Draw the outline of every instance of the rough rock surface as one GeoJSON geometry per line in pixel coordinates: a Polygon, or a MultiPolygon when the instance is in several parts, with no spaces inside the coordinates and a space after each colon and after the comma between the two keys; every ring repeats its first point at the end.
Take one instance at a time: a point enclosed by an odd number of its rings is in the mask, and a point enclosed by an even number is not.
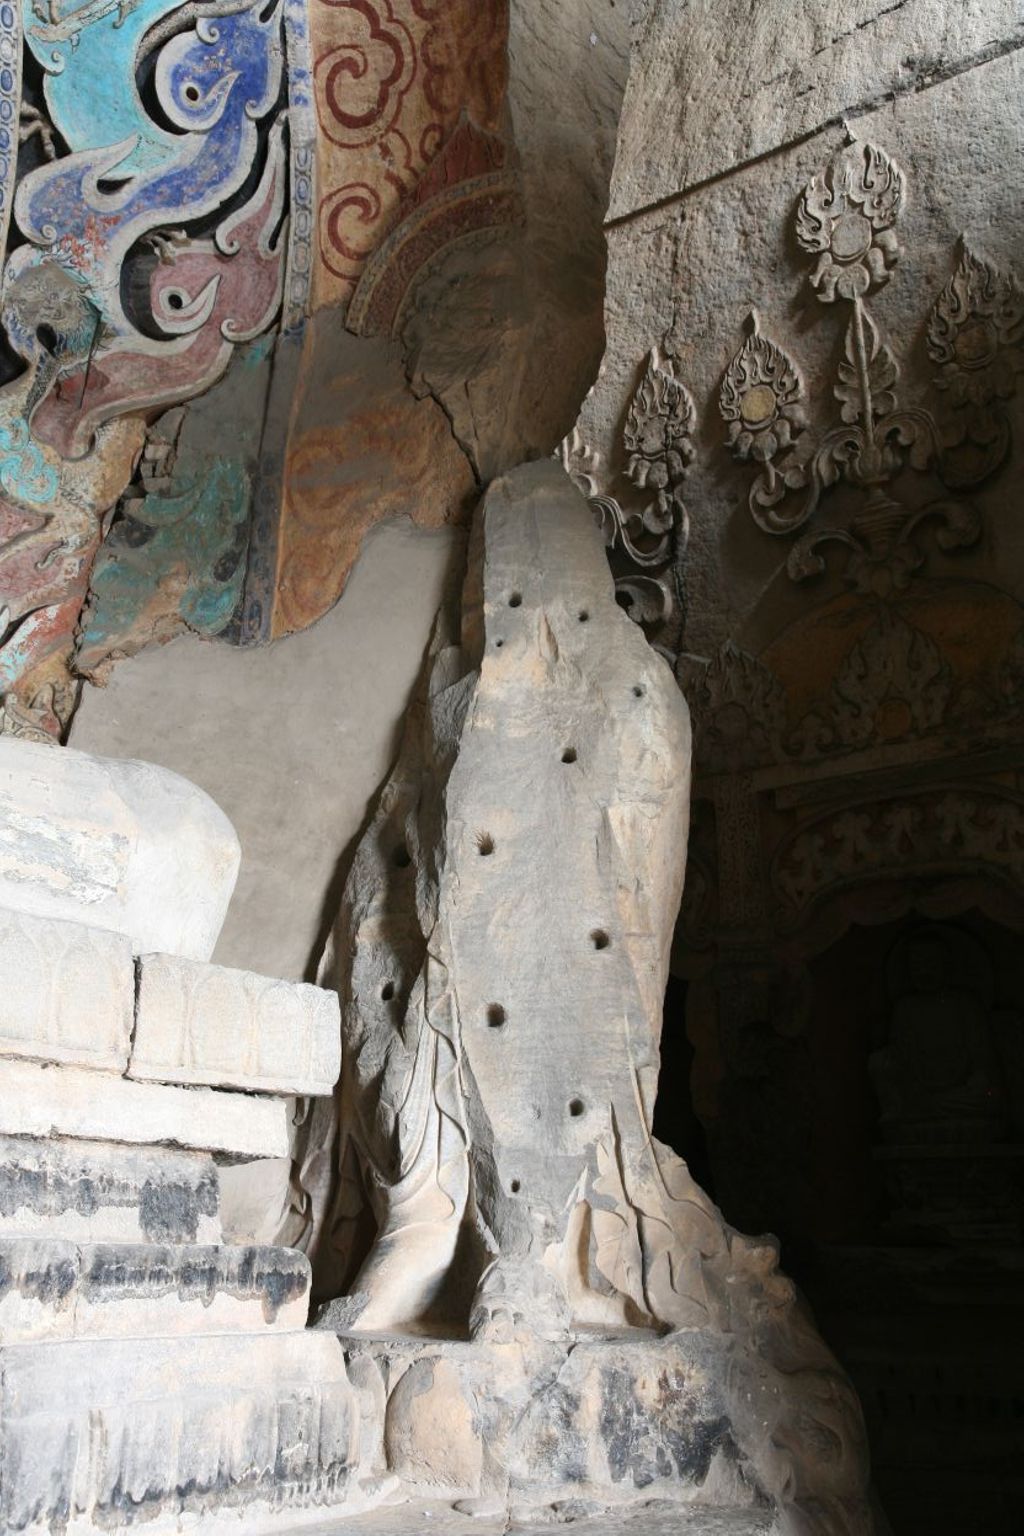
{"type": "MultiPolygon", "coordinates": [[[[461,617],[444,616],[400,759],[354,861],[326,970],[339,984],[345,1045],[338,1138],[314,1115],[302,1172],[314,1223],[305,1236],[330,1304],[321,1325],[362,1334],[469,1332],[475,1347],[524,1349],[526,1378],[535,1384],[545,1348],[596,1336],[606,1342],[609,1371],[623,1331],[632,1342],[690,1329],[714,1346],[728,1336],[733,1381],[758,1381],[774,1402],[772,1427],[722,1410],[750,1487],[777,1504],[828,1502],[839,1530],[864,1531],[865,1452],[857,1400],[778,1270],[773,1244],[746,1240],[727,1226],[677,1158],[650,1136],[663,991],[684,870],[689,778],[688,711],[666,665],[616,604],[600,533],[585,500],[552,463],[536,463],[500,479],[488,491],[474,531],[461,617]]],[[[451,1359],[440,1401],[463,1405],[464,1433],[437,1432],[437,1453],[472,1461],[488,1452],[451,1359]]],[[[643,1432],[654,1444],[678,1410],[656,1391],[638,1394],[643,1432]]],[[[544,1479],[544,1459],[536,1453],[519,1468],[502,1462],[495,1480],[544,1479]]],[[[576,1489],[603,1483],[585,1459],[564,1476],[576,1489]]],[[[674,1481],[692,1496],[702,1476],[680,1466],[674,1481]]]]}
{"type": "Polygon", "coordinates": [[[224,814],[203,791],[174,773],[145,763],[100,758],[4,736],[0,741],[0,906],[42,917],[76,921],[127,935],[135,952],[155,950],[207,960],[217,940],[241,860],[238,839],[224,814]]]}
{"type": "Polygon", "coordinates": [[[932,0],[808,0],[787,8],[783,27],[777,7],[740,0],[647,0],[637,21],[612,188],[610,214],[614,219],[678,194],[781,146],[788,146],[848,116],[884,106],[1022,45],[1024,22],[1017,0],[960,0],[952,6],[932,0]]]}

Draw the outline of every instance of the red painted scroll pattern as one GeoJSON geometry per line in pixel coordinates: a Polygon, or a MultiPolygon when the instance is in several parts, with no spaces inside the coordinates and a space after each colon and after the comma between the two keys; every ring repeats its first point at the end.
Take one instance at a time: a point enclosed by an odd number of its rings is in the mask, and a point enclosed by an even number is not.
{"type": "Polygon", "coordinates": [[[399,208],[464,113],[483,130],[498,130],[506,83],[507,0],[312,0],[310,16],[316,107],[320,129],[319,154],[318,268],[313,285],[315,306],[348,302],[366,261],[391,229],[399,208]]]}

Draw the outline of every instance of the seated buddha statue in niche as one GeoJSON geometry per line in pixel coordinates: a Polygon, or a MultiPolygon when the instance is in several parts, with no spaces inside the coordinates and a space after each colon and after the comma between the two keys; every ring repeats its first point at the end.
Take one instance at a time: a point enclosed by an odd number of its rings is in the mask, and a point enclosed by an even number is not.
{"type": "Polygon", "coordinates": [[[987,955],[975,938],[950,925],[929,924],[913,931],[895,946],[888,965],[888,986],[891,1007],[887,1043],[871,1057],[870,1069],[881,1112],[881,1127],[886,1141],[906,1144],[991,1141],[999,1139],[1006,1127],[1006,1105],[992,1029],[992,974],[987,955]]]}

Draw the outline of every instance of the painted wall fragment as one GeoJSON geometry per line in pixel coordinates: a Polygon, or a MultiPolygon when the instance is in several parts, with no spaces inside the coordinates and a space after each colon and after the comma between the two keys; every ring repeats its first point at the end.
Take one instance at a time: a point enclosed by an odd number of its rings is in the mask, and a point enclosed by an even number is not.
{"type": "Polygon", "coordinates": [[[23,240],[8,256],[0,290],[0,320],[24,370],[0,390],[0,492],[4,535],[0,550],[0,677],[6,699],[44,735],[58,732],[74,702],[71,668],[75,632],[92,565],[110,513],[139,459],[147,414],[206,390],[224,371],[236,347],[266,330],[280,309],[285,273],[284,219],[287,175],[283,122],[270,125],[280,96],[283,64],[282,5],[216,5],[209,13],[151,0],[126,13],[118,5],[71,5],[39,13],[24,0],[25,44],[45,67],[43,95],[56,133],[69,151],[26,172],[14,197],[14,219],[23,240]],[[149,58],[156,101],[172,132],[146,114],[136,79],[149,58]]]}
{"type": "Polygon", "coordinates": [[[78,672],[97,681],[113,657],[131,654],[152,641],[165,641],[185,627],[208,637],[226,635],[240,603],[246,571],[252,493],[273,340],[268,336],[237,349],[224,376],[206,395],[201,412],[175,407],[160,417],[150,429],[136,482],[121,500],[121,515],[101,547],[93,572],[89,600],[80,625],[76,662],[78,672]]]}
{"type": "Polygon", "coordinates": [[[460,0],[442,8],[423,0],[279,0],[275,3],[79,0],[15,7],[0,3],[0,232],[14,209],[0,292],[0,318],[19,369],[0,386],[0,728],[58,737],[74,706],[77,676],[101,676],[106,661],[186,626],[242,644],[258,643],[312,623],[339,597],[366,528],[394,511],[428,524],[462,518],[477,489],[473,469],[425,386],[407,394],[400,321],[419,278],[449,245],[500,235],[521,218],[516,176],[503,135],[508,0],[460,0]],[[244,401],[214,388],[237,356],[244,401]],[[165,412],[203,395],[196,426],[165,412]],[[315,393],[328,381],[335,417],[327,422],[315,393]],[[385,404],[380,422],[367,422],[367,401],[385,404]],[[339,327],[358,289],[358,313],[339,327]],[[18,140],[25,145],[15,187],[18,140]]]}

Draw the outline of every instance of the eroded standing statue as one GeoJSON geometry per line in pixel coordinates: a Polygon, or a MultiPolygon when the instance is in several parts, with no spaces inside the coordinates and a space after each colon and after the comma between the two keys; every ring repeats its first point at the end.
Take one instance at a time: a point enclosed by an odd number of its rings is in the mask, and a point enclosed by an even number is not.
{"type": "Polygon", "coordinates": [[[768,1415],[735,1432],[763,1483],[780,1500],[860,1498],[866,1473],[857,1400],[779,1270],[773,1240],[750,1241],[730,1229],[675,1155],[651,1136],[663,998],[684,870],[689,806],[690,734],[687,708],[669,668],[617,605],[600,535],[586,501],[554,463],[524,466],[492,484],[474,526],[460,614],[442,613],[396,767],[355,856],[322,979],[337,985],[342,1001],[344,1065],[335,1122],[313,1121],[301,1173],[312,1214],[311,1249],[326,1305],[320,1322],[350,1335],[433,1335],[495,1345],[681,1337],[726,1339],[731,1390],[768,1415]]]}

